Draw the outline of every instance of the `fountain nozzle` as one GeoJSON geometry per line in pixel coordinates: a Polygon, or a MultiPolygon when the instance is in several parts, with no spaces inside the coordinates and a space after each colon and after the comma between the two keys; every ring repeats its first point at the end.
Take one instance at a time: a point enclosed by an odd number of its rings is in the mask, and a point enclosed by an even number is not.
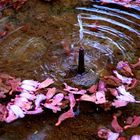
{"type": "Polygon", "coordinates": [[[80,47],[79,51],[78,64],[78,74],[81,74],[85,72],[84,58],[84,51],[83,47],[80,47]]]}

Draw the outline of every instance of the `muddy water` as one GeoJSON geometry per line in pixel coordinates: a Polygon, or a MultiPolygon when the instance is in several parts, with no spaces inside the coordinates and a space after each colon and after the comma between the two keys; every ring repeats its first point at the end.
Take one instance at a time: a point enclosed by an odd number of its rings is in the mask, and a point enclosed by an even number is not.
{"type": "MultiPolygon", "coordinates": [[[[88,70],[93,71],[101,75],[107,72],[106,66],[111,63],[115,64],[118,60],[123,59],[133,62],[138,59],[140,50],[139,48],[140,44],[140,11],[135,9],[132,10],[123,8],[115,5],[103,5],[95,4],[84,1],[68,1],[60,0],[47,3],[38,0],[34,0],[29,2],[18,12],[14,12],[10,10],[5,11],[5,18],[0,21],[0,25],[3,26],[4,22],[11,22],[16,28],[9,33],[6,37],[0,40],[0,72],[8,73],[24,79],[33,79],[42,80],[46,77],[53,77],[59,84],[65,81],[70,82],[75,75],[71,69],[75,69],[77,65],[77,55],[80,44],[85,48],[85,63],[88,70]],[[83,29],[82,31],[84,39],[80,40],[78,17],[79,15],[83,29]],[[25,23],[30,27],[26,33],[22,28],[25,23]],[[97,30],[94,28],[97,22],[97,30]],[[70,52],[66,51],[69,47],[70,52]],[[68,73],[72,71],[72,75],[68,73]]],[[[47,111],[43,114],[34,116],[28,116],[22,119],[9,124],[0,123],[0,140],[12,140],[10,139],[19,140],[64,140],[91,140],[98,140],[97,133],[97,128],[100,126],[106,126],[110,128],[110,123],[112,119],[112,113],[119,111],[117,110],[106,112],[90,103],[81,103],[80,108],[80,114],[73,119],[66,120],[59,127],[55,127],[54,125],[58,118],[59,114],[53,114],[47,111]]],[[[125,108],[121,109],[121,111],[126,113],[121,116],[120,120],[123,120],[130,115],[140,115],[139,109],[138,105],[131,104],[125,108]]],[[[140,127],[130,130],[122,134],[129,137],[134,134],[140,134],[140,127]]],[[[136,97],[140,99],[139,93],[140,91],[140,85],[133,91],[135,93],[136,97]]],[[[140,79],[140,75],[139,71],[135,71],[135,75],[140,79]]]]}

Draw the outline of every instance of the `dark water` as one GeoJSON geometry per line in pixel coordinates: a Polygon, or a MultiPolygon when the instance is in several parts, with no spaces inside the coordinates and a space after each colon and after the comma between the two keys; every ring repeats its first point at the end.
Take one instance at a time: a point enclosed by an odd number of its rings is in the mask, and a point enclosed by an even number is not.
{"type": "MultiPolygon", "coordinates": [[[[6,22],[11,22],[16,28],[9,33],[6,37],[0,40],[0,72],[7,73],[23,79],[33,79],[42,80],[46,77],[53,77],[58,83],[62,83],[64,81],[69,81],[72,75],[68,76],[69,70],[77,65],[77,57],[79,46],[82,45],[85,49],[85,60],[86,68],[91,71],[96,71],[100,76],[107,72],[106,66],[111,63],[115,63],[119,60],[123,59],[135,62],[140,56],[140,9],[129,9],[114,5],[104,5],[89,3],[85,1],[55,1],[51,3],[45,3],[38,0],[29,1],[18,13],[10,10],[5,12],[10,14],[4,18],[0,19],[1,28],[6,22]],[[24,23],[29,24],[29,30],[26,32],[22,32],[21,27],[24,23]],[[80,40],[79,26],[78,19],[82,25],[83,40],[80,40]],[[65,48],[67,45],[70,50],[69,54],[65,48]],[[94,29],[95,23],[97,23],[98,30],[94,29]]],[[[96,107],[89,103],[82,103],[80,110],[81,110],[80,115],[73,119],[66,120],[58,127],[53,126],[57,120],[58,115],[47,112],[41,115],[32,116],[28,116],[22,120],[18,120],[10,124],[0,124],[0,140],[10,140],[12,139],[17,140],[21,139],[34,140],[84,140],[97,139],[97,128],[101,125],[110,127],[113,111],[105,112],[100,110],[98,111],[96,107]]],[[[130,115],[140,115],[139,109],[138,105],[131,104],[121,111],[125,111],[125,115],[122,116],[123,119],[130,115]]],[[[134,134],[140,134],[140,129],[139,127],[133,130],[129,130],[123,134],[129,137],[134,134]]],[[[140,91],[140,85],[133,91],[138,99],[140,99],[139,93],[140,91]]],[[[135,74],[140,80],[140,72],[135,70],[135,74]]]]}

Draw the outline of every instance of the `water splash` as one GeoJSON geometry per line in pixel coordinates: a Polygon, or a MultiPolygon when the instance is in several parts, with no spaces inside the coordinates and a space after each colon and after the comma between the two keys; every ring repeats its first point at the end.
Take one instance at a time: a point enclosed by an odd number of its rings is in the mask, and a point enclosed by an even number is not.
{"type": "Polygon", "coordinates": [[[79,36],[81,42],[83,39],[83,27],[82,23],[81,16],[79,13],[78,16],[77,16],[80,29],[79,30],[79,36]]]}
{"type": "MultiPolygon", "coordinates": [[[[83,44],[88,45],[96,49],[97,49],[109,57],[112,63],[115,56],[115,60],[116,58],[116,52],[120,52],[122,59],[126,59],[130,60],[135,50],[134,49],[138,44],[136,41],[135,43],[136,37],[139,41],[140,37],[140,26],[138,20],[140,20],[140,18],[139,13],[128,12],[119,8],[119,7],[114,8],[110,8],[108,5],[104,6],[96,4],[94,4],[90,7],[80,7],[76,8],[80,11],[79,15],[81,22],[80,28],[83,29],[83,44]],[[91,29],[93,28],[97,28],[93,26],[95,25],[93,24],[97,22],[100,23],[96,26],[98,27],[98,31],[95,31],[91,29]]],[[[80,24],[76,24],[77,27],[80,24]]]]}

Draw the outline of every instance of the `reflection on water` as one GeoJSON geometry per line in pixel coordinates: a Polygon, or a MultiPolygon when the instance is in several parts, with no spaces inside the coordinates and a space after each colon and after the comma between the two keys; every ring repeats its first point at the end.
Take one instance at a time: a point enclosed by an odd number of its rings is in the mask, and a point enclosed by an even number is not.
{"type": "MultiPolygon", "coordinates": [[[[1,72],[13,73],[17,76],[28,78],[44,79],[44,77],[53,77],[57,81],[63,82],[67,76],[70,69],[76,68],[77,63],[78,51],[81,43],[85,50],[85,62],[86,68],[95,71],[99,73],[106,67],[107,63],[114,63],[114,60],[117,60],[121,58],[130,60],[133,56],[135,52],[135,49],[139,44],[138,40],[140,39],[140,27],[139,22],[140,18],[139,11],[135,12],[127,11],[118,7],[113,8],[109,5],[103,6],[96,4],[94,4],[89,7],[79,7],[69,12],[62,13],[57,15],[51,13],[51,15],[44,13],[37,13],[40,9],[32,9],[32,11],[38,14],[36,17],[30,17],[29,23],[33,26],[31,29],[31,34],[23,33],[20,29],[20,27],[11,32],[8,36],[1,40],[0,55],[0,68],[1,72]],[[71,22],[67,22],[67,20],[63,17],[69,17],[71,22]],[[44,23],[45,19],[48,16],[47,23],[44,23]],[[63,41],[67,43],[65,47],[63,41]],[[41,20],[39,23],[40,17],[41,15],[41,20]],[[67,27],[67,30],[64,28],[67,27]]],[[[8,20],[12,19],[7,17],[6,19],[1,20],[1,24],[8,20]]],[[[12,22],[17,22],[14,17],[12,22]]]]}

